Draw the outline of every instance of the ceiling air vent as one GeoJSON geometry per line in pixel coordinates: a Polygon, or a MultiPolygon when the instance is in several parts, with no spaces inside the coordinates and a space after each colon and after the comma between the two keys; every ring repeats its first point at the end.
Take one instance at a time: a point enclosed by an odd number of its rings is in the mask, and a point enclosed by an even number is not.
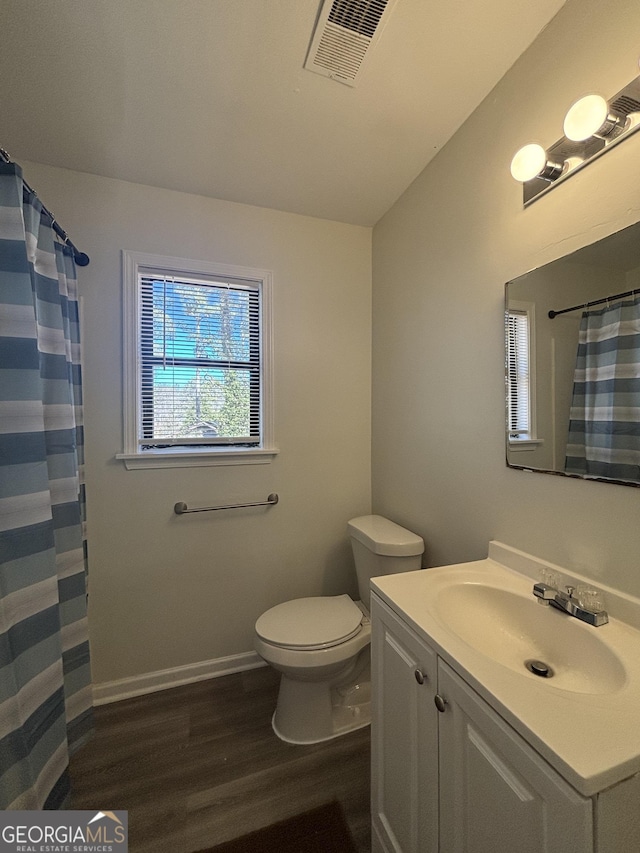
{"type": "Polygon", "coordinates": [[[324,0],[305,65],[306,69],[354,87],[365,59],[380,36],[382,30],[397,0],[324,0]]]}

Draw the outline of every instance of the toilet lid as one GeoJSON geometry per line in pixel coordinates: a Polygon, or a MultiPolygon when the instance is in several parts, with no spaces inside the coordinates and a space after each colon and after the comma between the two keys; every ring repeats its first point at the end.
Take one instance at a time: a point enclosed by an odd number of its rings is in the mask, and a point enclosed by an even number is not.
{"type": "Polygon", "coordinates": [[[362,611],[347,594],[338,596],[311,597],[292,600],[275,606],[260,616],[256,623],[256,632],[265,642],[285,648],[300,649],[319,649],[331,647],[349,639],[359,632],[363,616],[362,611]]]}

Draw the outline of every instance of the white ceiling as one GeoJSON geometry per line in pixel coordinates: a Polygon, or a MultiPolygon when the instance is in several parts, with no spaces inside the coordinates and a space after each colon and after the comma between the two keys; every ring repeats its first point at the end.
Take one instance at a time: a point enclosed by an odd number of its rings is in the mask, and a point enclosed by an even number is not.
{"type": "Polygon", "coordinates": [[[2,0],[0,35],[0,144],[14,157],[135,182],[362,225],[374,225],[466,119],[563,4],[561,0],[398,0],[355,89],[302,69],[322,0],[2,0]]]}

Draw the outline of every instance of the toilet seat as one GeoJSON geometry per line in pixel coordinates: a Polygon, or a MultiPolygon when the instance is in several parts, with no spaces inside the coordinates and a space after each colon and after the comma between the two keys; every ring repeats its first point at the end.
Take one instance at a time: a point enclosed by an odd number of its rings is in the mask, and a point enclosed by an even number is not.
{"type": "Polygon", "coordinates": [[[312,650],[331,648],[347,641],[359,633],[362,626],[363,612],[347,594],[336,596],[312,597],[296,599],[279,604],[267,611],[257,620],[255,628],[257,634],[265,643],[285,649],[312,650]]]}

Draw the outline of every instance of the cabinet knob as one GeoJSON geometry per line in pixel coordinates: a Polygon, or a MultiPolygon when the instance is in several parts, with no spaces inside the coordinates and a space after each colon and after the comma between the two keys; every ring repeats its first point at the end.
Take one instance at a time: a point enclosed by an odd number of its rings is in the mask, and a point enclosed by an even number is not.
{"type": "Polygon", "coordinates": [[[447,704],[447,700],[439,694],[436,694],[434,698],[434,702],[439,712],[444,712],[447,704]]]}
{"type": "Polygon", "coordinates": [[[421,670],[417,668],[414,673],[417,682],[421,685],[428,680],[428,676],[421,670]]]}

